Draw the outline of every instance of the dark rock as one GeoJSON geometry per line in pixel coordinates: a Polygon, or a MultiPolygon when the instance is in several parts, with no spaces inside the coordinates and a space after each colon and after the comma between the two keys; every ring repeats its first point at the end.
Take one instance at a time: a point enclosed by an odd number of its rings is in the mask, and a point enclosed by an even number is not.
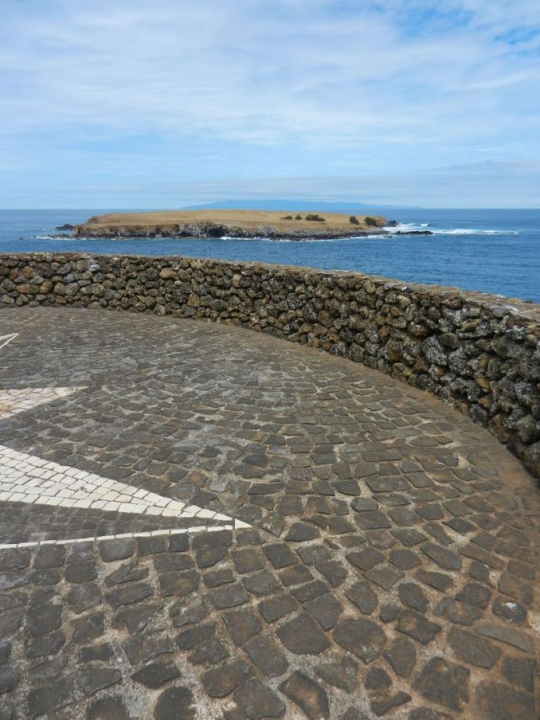
{"type": "MultiPolygon", "coordinates": [[[[24,614],[24,609],[16,609],[14,610],[9,610],[0,614],[0,637],[5,638],[15,631],[19,626],[24,614]]],[[[30,617],[34,616],[37,617],[37,613],[36,609],[30,609],[30,617]]],[[[43,632],[38,634],[44,634],[43,632]]],[[[33,635],[34,633],[29,633],[33,635]]]]}
{"type": "Polygon", "coordinates": [[[365,577],[372,582],[386,590],[388,590],[403,577],[403,573],[394,566],[388,563],[386,563],[370,569],[369,571],[365,572],[365,577]]]}
{"type": "Polygon", "coordinates": [[[441,626],[432,622],[427,620],[424,616],[412,610],[406,610],[401,612],[398,620],[397,629],[425,645],[432,641],[437,634],[442,630],[441,626]]]}
{"type": "Polygon", "coordinates": [[[455,584],[452,578],[441,573],[425,571],[421,567],[415,572],[415,577],[426,585],[428,585],[441,592],[446,592],[455,584]]]}
{"type": "Polygon", "coordinates": [[[341,585],[347,577],[348,571],[344,568],[342,564],[336,561],[323,561],[315,566],[317,570],[321,573],[332,587],[337,587],[341,585]]]}
{"type": "Polygon", "coordinates": [[[137,550],[140,557],[148,555],[154,555],[158,553],[166,552],[167,548],[167,538],[164,536],[151,536],[147,537],[141,537],[137,538],[137,550]]]}
{"type": "MultiPolygon", "coordinates": [[[[62,607],[58,605],[47,604],[29,608],[26,617],[26,626],[27,634],[31,637],[35,637],[47,634],[55,630],[59,629],[61,623],[62,607]]],[[[3,616],[0,616],[0,628],[2,625],[2,620],[3,616]]]]}
{"type": "Polygon", "coordinates": [[[22,569],[28,567],[31,557],[30,553],[27,549],[13,548],[0,551],[0,570],[22,569]]]}
{"type": "Polygon", "coordinates": [[[202,675],[202,680],[207,694],[211,697],[223,698],[227,696],[251,675],[252,671],[247,664],[241,661],[236,661],[218,668],[207,671],[202,675]]]}
{"type": "Polygon", "coordinates": [[[6,693],[12,692],[17,686],[20,678],[20,675],[9,668],[5,667],[0,667],[0,696],[6,693]]]}
{"type": "Polygon", "coordinates": [[[114,685],[122,680],[122,674],[118,669],[87,665],[80,669],[78,673],[80,684],[88,697],[103,689],[114,685]]]}
{"type": "Polygon", "coordinates": [[[401,690],[393,695],[385,695],[382,697],[377,697],[371,701],[371,708],[377,717],[387,714],[389,710],[407,703],[411,700],[411,696],[401,690]]]}
{"type": "Polygon", "coordinates": [[[286,648],[295,654],[301,655],[308,654],[317,654],[327,649],[330,645],[328,639],[319,626],[311,616],[306,613],[302,613],[293,619],[281,625],[276,632],[286,648]]]}
{"type": "Polygon", "coordinates": [[[64,576],[66,581],[72,583],[87,583],[96,579],[97,575],[96,576],[95,564],[93,560],[82,562],[67,563],[64,576]]]}
{"type": "Polygon", "coordinates": [[[513,720],[519,718],[533,718],[535,714],[535,704],[532,696],[518,691],[505,685],[489,681],[482,681],[476,689],[475,708],[480,716],[494,720],[513,720]]]}
{"type": "Polygon", "coordinates": [[[198,588],[200,580],[199,573],[193,569],[186,572],[179,572],[175,571],[163,573],[159,575],[159,580],[162,592],[164,596],[171,596],[182,597],[191,594],[198,588]]]}
{"type": "Polygon", "coordinates": [[[324,630],[328,630],[333,627],[342,611],[342,607],[339,601],[329,593],[324,595],[306,603],[305,608],[319,623],[324,630]]]}
{"type": "Polygon", "coordinates": [[[73,612],[80,614],[100,604],[102,599],[101,591],[97,585],[92,584],[78,585],[69,591],[66,599],[68,605],[73,612]]]}
{"type": "Polygon", "coordinates": [[[260,572],[246,576],[243,580],[244,585],[247,590],[253,594],[258,595],[262,595],[273,594],[281,588],[281,584],[269,570],[264,570],[260,572]]]}
{"type": "MultiPolygon", "coordinates": [[[[289,546],[285,544],[275,544],[271,545],[267,545],[263,547],[263,551],[272,564],[276,569],[283,568],[298,562],[298,559],[291,550],[289,546]]],[[[309,550],[309,547],[303,549],[305,552],[309,550]]]]}
{"type": "Polygon", "coordinates": [[[215,634],[216,624],[213,622],[195,626],[184,631],[179,634],[176,639],[176,643],[181,650],[189,650],[194,647],[200,642],[210,639],[215,634]]]}
{"type": "Polygon", "coordinates": [[[239,582],[228,586],[212,590],[209,592],[210,600],[216,609],[224,609],[238,606],[248,601],[248,596],[246,590],[239,582]]]}
{"type": "Polygon", "coordinates": [[[310,720],[320,720],[323,718],[329,718],[329,706],[327,694],[321,686],[315,681],[300,671],[295,671],[287,680],[280,685],[280,690],[292,700],[295,704],[299,706],[310,720]]]}
{"type": "Polygon", "coordinates": [[[81,694],[75,683],[74,677],[70,674],[52,683],[45,685],[45,686],[30,690],[27,697],[29,718],[36,718],[49,715],[55,711],[70,705],[80,700],[81,694]]]}
{"type": "MultiPolygon", "coordinates": [[[[330,560],[332,556],[329,550],[326,546],[317,544],[300,547],[296,550],[306,565],[311,565],[330,560]]],[[[292,557],[294,557],[291,552],[292,557]]]]}
{"type": "Polygon", "coordinates": [[[297,601],[290,595],[285,594],[264,601],[259,604],[259,610],[261,614],[266,622],[272,622],[295,610],[298,605],[297,601]]]}
{"type": "Polygon", "coordinates": [[[199,568],[204,569],[215,565],[228,556],[229,552],[228,547],[217,547],[202,548],[196,552],[196,561],[199,568]]]}
{"type": "Polygon", "coordinates": [[[384,555],[379,550],[369,547],[361,551],[352,552],[346,555],[348,561],[357,568],[363,571],[367,571],[376,566],[384,562],[384,555]]]}
{"type": "Polygon", "coordinates": [[[123,643],[122,647],[130,663],[135,666],[139,664],[148,662],[163,654],[169,654],[174,652],[174,647],[172,639],[168,637],[152,636],[140,637],[133,638],[123,643]]]}
{"type": "Polygon", "coordinates": [[[471,625],[482,616],[481,610],[468,604],[459,602],[449,597],[443,597],[434,610],[435,615],[443,617],[453,623],[467,626],[471,625]]]}
{"type": "Polygon", "coordinates": [[[346,591],[346,597],[358,607],[363,614],[370,615],[376,607],[378,602],[377,597],[368,582],[362,581],[354,585],[346,591]]]}
{"type": "Polygon", "coordinates": [[[396,674],[405,677],[409,677],[414,667],[416,660],[416,648],[413,642],[407,638],[401,637],[397,637],[392,643],[391,647],[384,653],[384,657],[390,662],[396,674]]]}
{"type": "Polygon", "coordinates": [[[392,531],[392,535],[398,539],[401,543],[407,547],[412,547],[426,540],[426,536],[414,529],[405,528],[392,531]]]}
{"type": "Polygon", "coordinates": [[[453,716],[441,711],[435,710],[433,708],[424,707],[418,708],[412,711],[409,716],[409,720],[453,720],[453,716]]]}
{"type": "MultiPolygon", "coordinates": [[[[207,587],[211,588],[234,582],[236,578],[236,576],[232,569],[228,568],[224,568],[211,572],[207,572],[204,576],[204,582],[207,587]]],[[[183,558],[187,556],[179,556],[183,558]]]]}
{"type": "Polygon", "coordinates": [[[263,720],[263,718],[280,718],[285,715],[286,707],[278,695],[274,692],[265,684],[256,678],[252,678],[243,683],[239,689],[234,693],[234,698],[239,707],[244,711],[246,716],[251,720],[263,720]]]}
{"type": "Polygon", "coordinates": [[[504,625],[500,623],[485,621],[475,627],[475,632],[486,637],[489,637],[531,654],[534,654],[534,644],[530,635],[524,631],[512,626],[504,625]]]}
{"type": "Polygon", "coordinates": [[[462,566],[462,559],[457,553],[434,543],[429,542],[422,545],[422,551],[432,560],[445,570],[459,570],[462,566]]]}
{"type": "Polygon", "coordinates": [[[406,549],[393,550],[390,556],[390,561],[395,565],[402,570],[408,570],[420,565],[421,562],[416,552],[406,549]]]}
{"type": "Polygon", "coordinates": [[[313,579],[313,575],[305,565],[298,563],[298,564],[290,566],[282,570],[279,574],[281,582],[286,586],[295,585],[308,582],[313,579]]]}
{"type": "Polygon", "coordinates": [[[333,636],[335,641],[346,650],[351,652],[365,663],[368,664],[377,658],[381,653],[386,643],[386,636],[380,627],[375,623],[366,619],[347,618],[339,622],[334,631],[333,636]]]}
{"type": "Polygon", "coordinates": [[[386,671],[379,667],[370,667],[367,672],[364,679],[364,685],[367,690],[372,691],[385,691],[392,686],[392,680],[386,671]]]}
{"type": "Polygon", "coordinates": [[[65,558],[65,547],[61,545],[53,545],[51,546],[43,546],[38,549],[34,563],[34,568],[53,568],[60,567],[64,564],[65,558]]]}
{"type": "Polygon", "coordinates": [[[73,631],[72,636],[72,642],[76,644],[86,644],[102,636],[104,632],[104,613],[98,612],[78,618],[72,622],[73,631]]]}
{"type": "Polygon", "coordinates": [[[452,627],[448,635],[448,641],[454,652],[460,660],[469,664],[479,667],[490,669],[497,661],[501,654],[500,649],[488,641],[477,636],[469,632],[452,627]]]}
{"type": "Polygon", "coordinates": [[[321,664],[315,667],[315,671],[325,682],[334,687],[336,687],[350,693],[356,688],[358,683],[357,676],[358,665],[350,656],[345,655],[341,661],[330,662],[321,664]]]}
{"type": "Polygon", "coordinates": [[[318,538],[320,534],[318,530],[312,525],[305,523],[298,522],[293,524],[285,537],[285,540],[291,542],[302,542],[318,538]]]}
{"type": "Polygon", "coordinates": [[[260,570],[264,567],[264,562],[259,551],[248,547],[247,549],[239,550],[233,553],[233,559],[238,573],[242,574],[249,573],[260,570]]]}
{"type": "Polygon", "coordinates": [[[175,627],[181,627],[195,623],[205,619],[209,613],[208,607],[204,599],[200,596],[195,596],[181,601],[175,604],[171,609],[170,613],[175,627]]]}
{"type": "Polygon", "coordinates": [[[514,576],[508,573],[503,573],[498,582],[498,588],[501,593],[511,596],[526,605],[531,605],[533,598],[533,589],[531,584],[520,578],[514,576]]]}
{"type": "Polygon", "coordinates": [[[320,580],[315,580],[317,581],[310,582],[290,590],[291,594],[300,602],[306,602],[314,599],[324,594],[329,592],[329,586],[320,580]]]}
{"type": "Polygon", "coordinates": [[[178,718],[182,720],[196,720],[197,716],[197,712],[192,691],[186,687],[174,687],[163,691],[160,695],[155,706],[154,713],[154,720],[171,720],[174,718],[178,718]]]}
{"type": "Polygon", "coordinates": [[[352,501],[351,506],[355,511],[360,512],[375,511],[378,509],[379,505],[375,499],[369,498],[365,498],[357,497],[352,501]]]}
{"type": "Polygon", "coordinates": [[[169,545],[169,552],[187,552],[189,549],[189,534],[175,534],[170,536],[169,545]]]}
{"type": "Polygon", "coordinates": [[[503,661],[502,666],[502,673],[511,686],[517,686],[530,693],[534,692],[534,685],[536,666],[537,664],[535,660],[521,657],[506,656],[503,661]]]}
{"type": "Polygon", "coordinates": [[[386,515],[380,511],[365,511],[357,514],[355,517],[355,521],[359,527],[363,530],[383,529],[391,527],[391,524],[386,515]]]}
{"type": "Polygon", "coordinates": [[[400,599],[403,604],[412,609],[424,613],[429,606],[429,602],[427,598],[419,585],[415,583],[401,583],[398,588],[398,594],[400,599]]]}
{"type": "Polygon", "coordinates": [[[146,687],[154,690],[158,689],[168,682],[181,676],[181,674],[176,665],[172,663],[158,662],[156,663],[151,663],[145,666],[140,670],[130,676],[134,681],[140,683],[146,687]]]}
{"type": "Polygon", "coordinates": [[[241,646],[250,639],[259,633],[262,628],[260,621],[251,609],[241,609],[239,610],[225,613],[223,617],[233,640],[237,646],[241,646]]]}
{"type": "Polygon", "coordinates": [[[136,720],[128,712],[121,697],[116,696],[101,698],[95,701],[90,705],[86,714],[86,720],[136,720]]]}
{"type": "Polygon", "coordinates": [[[65,643],[66,641],[65,635],[60,631],[56,631],[45,636],[29,640],[26,646],[26,657],[31,659],[38,658],[58,653],[65,643]]]}
{"type": "Polygon", "coordinates": [[[229,653],[223,644],[216,638],[199,643],[189,656],[189,660],[192,664],[197,665],[203,664],[206,665],[213,665],[229,657],[229,653]]]}
{"type": "Polygon", "coordinates": [[[281,676],[287,669],[289,665],[284,655],[273,641],[263,636],[254,638],[244,645],[243,649],[249,656],[252,662],[268,677],[274,677],[281,676]]]}
{"type": "Polygon", "coordinates": [[[424,667],[413,686],[425,699],[460,713],[469,698],[469,683],[470,671],[464,667],[450,662],[441,657],[433,657],[424,667]]]}
{"type": "Polygon", "coordinates": [[[151,585],[145,584],[135,584],[120,587],[117,589],[107,594],[106,598],[110,605],[115,609],[123,605],[127,605],[139,602],[153,595],[153,589],[151,585]]]}
{"type": "Polygon", "coordinates": [[[6,641],[1,639],[0,644],[0,665],[4,665],[8,662],[11,652],[12,646],[11,642],[6,641]]]}
{"type": "Polygon", "coordinates": [[[381,622],[386,623],[393,622],[398,616],[402,609],[398,605],[391,603],[385,603],[381,608],[380,616],[381,622]]]}
{"type": "Polygon", "coordinates": [[[460,592],[456,594],[456,599],[460,601],[483,609],[487,608],[492,594],[490,589],[476,583],[468,583],[460,592]]]}
{"type": "Polygon", "coordinates": [[[113,652],[112,646],[108,643],[103,643],[103,644],[81,648],[79,655],[79,661],[82,663],[98,661],[106,661],[112,656],[113,652]]]}
{"type": "Polygon", "coordinates": [[[112,562],[128,558],[133,555],[135,548],[135,541],[130,538],[121,538],[102,541],[99,545],[99,549],[101,557],[105,562],[112,562]]]}
{"type": "Polygon", "coordinates": [[[68,657],[65,655],[58,655],[56,657],[43,661],[29,669],[29,676],[33,682],[37,683],[59,677],[63,672],[68,662],[68,657]]]}

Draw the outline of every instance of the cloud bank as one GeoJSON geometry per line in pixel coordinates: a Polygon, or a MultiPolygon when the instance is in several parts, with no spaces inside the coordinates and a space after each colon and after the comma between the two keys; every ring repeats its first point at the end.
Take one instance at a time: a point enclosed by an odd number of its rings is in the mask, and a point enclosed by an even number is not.
{"type": "Polygon", "coordinates": [[[540,5],[530,0],[362,0],[197,0],[111,1],[99,0],[0,0],[0,98],[0,189],[3,207],[158,207],[224,199],[261,192],[364,201],[439,206],[540,206],[540,5]]]}

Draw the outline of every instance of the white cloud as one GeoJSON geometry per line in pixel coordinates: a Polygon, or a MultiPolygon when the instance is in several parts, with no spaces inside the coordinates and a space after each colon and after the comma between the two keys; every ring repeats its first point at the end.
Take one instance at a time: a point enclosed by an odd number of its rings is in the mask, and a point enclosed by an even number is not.
{"type": "Polygon", "coordinates": [[[540,53],[535,29],[540,31],[540,5],[530,0],[443,0],[431,3],[420,0],[385,0],[361,3],[332,0],[199,0],[195,3],[185,0],[94,0],[90,3],[79,0],[0,0],[3,21],[0,30],[0,149],[4,170],[26,175],[30,188],[34,175],[48,171],[58,179],[96,186],[137,174],[144,183],[179,178],[326,175],[366,173],[381,176],[397,170],[404,175],[435,165],[446,166],[454,162],[470,163],[476,153],[506,162],[538,155],[540,116],[540,53]]]}

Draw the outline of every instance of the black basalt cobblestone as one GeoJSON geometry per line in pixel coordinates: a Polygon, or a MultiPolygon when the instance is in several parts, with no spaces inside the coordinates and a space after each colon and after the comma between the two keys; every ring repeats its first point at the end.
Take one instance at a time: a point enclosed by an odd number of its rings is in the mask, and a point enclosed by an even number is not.
{"type": "Polygon", "coordinates": [[[0,716],[16,720],[137,720],[295,718],[425,720],[502,719],[537,720],[540,709],[536,673],[538,600],[536,582],[540,548],[540,498],[533,480],[494,438],[460,414],[419,391],[344,360],[239,329],[174,319],[62,308],[18,308],[0,315],[0,334],[20,333],[1,353],[0,388],[82,387],[71,395],[0,420],[0,445],[112,479],[250,522],[251,528],[105,540],[102,535],[178,529],[177,519],[126,517],[120,514],[0,501],[0,543],[99,537],[87,542],[0,548],[0,716]]]}

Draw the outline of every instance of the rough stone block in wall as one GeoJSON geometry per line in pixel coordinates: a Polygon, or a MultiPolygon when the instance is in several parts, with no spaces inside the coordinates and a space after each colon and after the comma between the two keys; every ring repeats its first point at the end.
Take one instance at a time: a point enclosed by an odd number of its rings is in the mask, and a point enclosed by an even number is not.
{"type": "Polygon", "coordinates": [[[365,364],[428,391],[457,406],[487,428],[521,458],[536,477],[540,477],[540,306],[519,301],[443,287],[412,284],[354,273],[337,272],[250,263],[235,263],[179,257],[105,256],[43,253],[39,254],[0,255],[0,309],[28,305],[66,305],[127,310],[237,324],[326,351],[365,364]]]}

